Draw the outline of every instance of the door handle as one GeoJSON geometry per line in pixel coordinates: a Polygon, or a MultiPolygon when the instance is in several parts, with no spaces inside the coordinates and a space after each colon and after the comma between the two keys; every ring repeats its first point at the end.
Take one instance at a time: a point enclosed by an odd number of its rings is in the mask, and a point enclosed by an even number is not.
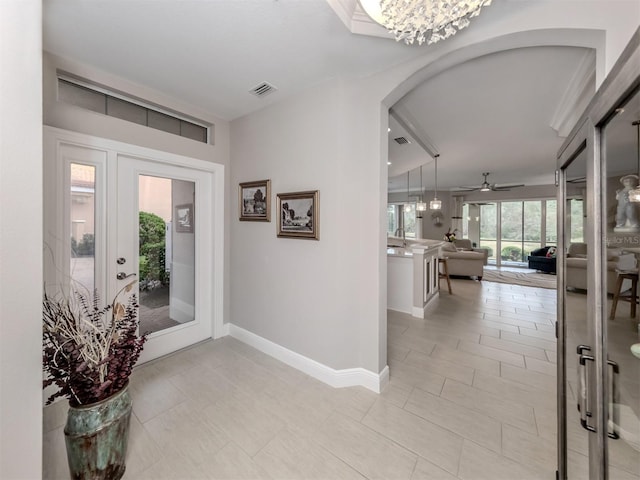
{"type": "Polygon", "coordinates": [[[124,272],[118,272],[116,276],[117,279],[119,280],[123,280],[127,278],[132,276],[136,276],[138,274],[134,273],[127,274],[124,272]]]}
{"type": "Polygon", "coordinates": [[[609,438],[614,439],[620,439],[618,431],[619,425],[619,390],[618,386],[619,366],[615,361],[607,360],[608,365],[612,367],[612,372],[610,385],[611,397],[609,412],[609,416],[611,420],[611,431],[607,433],[609,438]]]}
{"type": "Polygon", "coordinates": [[[580,414],[580,422],[582,427],[591,432],[597,431],[594,427],[588,424],[588,418],[592,416],[588,403],[588,393],[589,389],[586,362],[595,360],[591,355],[587,355],[582,352],[591,350],[589,346],[583,345],[579,345],[577,348],[577,354],[579,355],[578,374],[578,402],[577,407],[580,414]]]}

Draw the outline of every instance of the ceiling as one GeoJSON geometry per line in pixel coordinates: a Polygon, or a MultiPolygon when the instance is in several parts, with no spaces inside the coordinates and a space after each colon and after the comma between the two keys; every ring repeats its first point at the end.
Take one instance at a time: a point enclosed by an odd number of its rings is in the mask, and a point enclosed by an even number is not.
{"type": "MultiPolygon", "coordinates": [[[[393,116],[398,116],[411,126],[410,131],[401,128],[398,133],[405,133],[416,141],[409,145],[399,145],[393,140],[397,135],[397,121],[390,132],[390,190],[407,190],[406,171],[432,160],[417,143],[423,142],[434,153],[440,153],[438,165],[438,187],[449,190],[459,186],[478,186],[483,182],[482,172],[491,172],[489,183],[540,185],[553,183],[557,151],[565,139],[551,126],[566,93],[575,82],[575,77],[592,53],[587,49],[567,47],[536,47],[510,50],[477,58],[452,68],[422,84],[410,92],[393,107],[393,116]]],[[[426,170],[430,175],[426,188],[433,189],[433,168],[431,164],[426,170]]],[[[413,176],[419,184],[419,170],[414,170],[413,176]]]]}
{"type": "MultiPolygon", "coordinates": [[[[340,77],[365,77],[417,57],[441,46],[407,46],[387,38],[353,34],[339,16],[335,4],[341,0],[180,0],[148,1],[116,0],[48,0],[44,2],[43,43],[46,51],[96,68],[167,94],[228,120],[243,116],[318,84],[340,77]],[[265,80],[278,89],[261,99],[252,95],[248,91],[265,80]]],[[[446,189],[462,185],[480,185],[483,172],[491,172],[490,183],[549,184],[553,178],[556,152],[564,140],[551,126],[572,85],[584,76],[585,58],[593,54],[584,49],[547,47],[513,50],[478,58],[454,67],[418,86],[393,106],[389,147],[389,189],[406,189],[406,172],[432,160],[425,149],[440,153],[438,187],[446,189]],[[392,139],[403,135],[412,143],[400,147],[392,139]]],[[[500,21],[505,14],[501,7],[512,0],[496,0],[475,22],[500,21]]],[[[425,187],[431,188],[433,166],[424,169],[425,187]]],[[[414,170],[411,181],[416,187],[419,183],[419,170],[414,170]]],[[[472,26],[458,35],[467,35],[472,26]]]]}

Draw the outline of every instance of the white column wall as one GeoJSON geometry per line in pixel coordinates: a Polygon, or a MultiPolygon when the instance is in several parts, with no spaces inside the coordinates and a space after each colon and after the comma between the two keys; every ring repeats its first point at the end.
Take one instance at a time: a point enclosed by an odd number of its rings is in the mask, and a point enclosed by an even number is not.
{"type": "Polygon", "coordinates": [[[9,480],[41,478],[42,472],[42,335],[41,331],[42,271],[42,106],[41,0],[5,0],[0,3],[0,190],[2,197],[0,208],[0,478],[9,480]]]}

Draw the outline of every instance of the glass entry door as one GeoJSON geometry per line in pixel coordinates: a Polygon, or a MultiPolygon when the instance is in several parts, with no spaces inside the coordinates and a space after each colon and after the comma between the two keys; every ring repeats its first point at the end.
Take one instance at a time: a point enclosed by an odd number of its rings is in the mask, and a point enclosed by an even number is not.
{"type": "MultiPolygon", "coordinates": [[[[594,317],[590,313],[589,305],[593,301],[594,291],[588,288],[588,275],[587,252],[592,249],[581,237],[579,242],[571,234],[575,222],[571,197],[586,194],[587,160],[588,156],[586,142],[579,141],[568,149],[562,160],[564,164],[560,170],[560,197],[557,202],[558,210],[559,235],[557,261],[563,263],[558,265],[558,338],[559,342],[558,355],[558,393],[559,397],[558,420],[558,427],[560,478],[576,479],[589,479],[589,431],[583,427],[592,416],[594,398],[586,398],[585,393],[586,383],[595,381],[593,370],[589,369],[591,377],[587,378],[585,365],[580,365],[577,352],[582,352],[586,355],[591,353],[594,317]]],[[[580,216],[581,224],[584,219],[580,216]]]]}
{"type": "Polygon", "coordinates": [[[109,303],[128,284],[133,281],[133,292],[137,297],[141,332],[151,332],[140,359],[142,363],[222,333],[222,185],[223,173],[210,163],[67,132],[47,131],[45,138],[47,149],[45,196],[45,277],[47,292],[72,295],[75,290],[87,296],[97,293],[101,304],[109,303]],[[123,148],[138,153],[122,153],[123,148]]]}
{"type": "Polygon", "coordinates": [[[639,30],[611,74],[604,83],[558,158],[560,186],[558,200],[558,391],[558,479],[618,480],[640,480],[640,334],[638,285],[640,252],[640,114],[640,35],[639,30]]]}
{"type": "Polygon", "coordinates": [[[604,350],[607,363],[604,372],[607,417],[606,470],[609,479],[640,479],[640,310],[636,307],[637,300],[638,262],[640,255],[640,200],[634,197],[634,189],[638,189],[640,170],[640,92],[636,92],[630,100],[618,106],[617,111],[603,127],[601,137],[603,157],[603,217],[606,247],[606,262],[603,266],[602,277],[603,298],[609,297],[605,305],[604,320],[604,350]]]}

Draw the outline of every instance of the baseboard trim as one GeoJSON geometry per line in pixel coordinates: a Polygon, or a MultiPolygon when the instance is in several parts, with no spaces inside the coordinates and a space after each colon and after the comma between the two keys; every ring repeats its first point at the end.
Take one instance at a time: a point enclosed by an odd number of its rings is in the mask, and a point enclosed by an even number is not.
{"type": "Polygon", "coordinates": [[[362,368],[356,368],[336,370],[309,358],[285,348],[273,342],[235,325],[231,324],[224,324],[228,329],[228,334],[232,337],[303,372],[312,377],[336,388],[355,386],[361,386],[379,394],[389,382],[389,370],[387,366],[378,374],[362,368]]]}

